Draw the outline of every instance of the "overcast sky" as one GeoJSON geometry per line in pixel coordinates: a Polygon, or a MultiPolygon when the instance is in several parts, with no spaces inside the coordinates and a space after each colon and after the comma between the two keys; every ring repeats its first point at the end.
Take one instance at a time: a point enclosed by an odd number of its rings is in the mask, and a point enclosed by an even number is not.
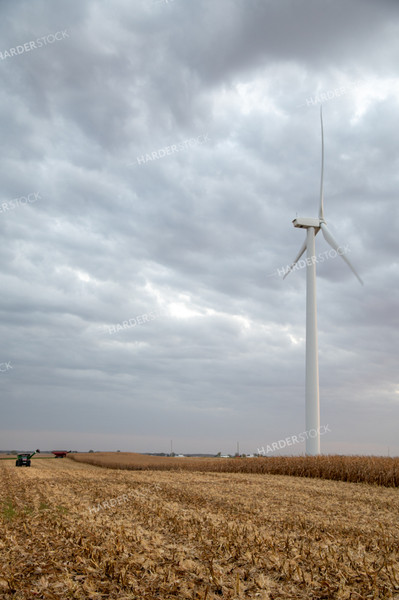
{"type": "MultiPolygon", "coordinates": [[[[320,438],[323,453],[399,455],[398,305],[399,101],[399,7],[396,0],[68,0],[2,0],[0,9],[1,229],[1,449],[53,448],[169,452],[171,439],[175,452],[235,452],[238,440],[241,452],[249,452],[305,430],[305,330],[306,268],[298,269],[283,280],[282,273],[302,245],[306,231],[292,227],[295,216],[318,216],[321,154],[320,102],[323,106],[325,148],[324,204],[327,224],[364,281],[363,288],[342,259],[331,255],[321,234],[316,237],[317,277],[321,423],[331,430],[320,438]]],[[[289,452],[303,454],[305,444],[296,444],[289,452]]]]}

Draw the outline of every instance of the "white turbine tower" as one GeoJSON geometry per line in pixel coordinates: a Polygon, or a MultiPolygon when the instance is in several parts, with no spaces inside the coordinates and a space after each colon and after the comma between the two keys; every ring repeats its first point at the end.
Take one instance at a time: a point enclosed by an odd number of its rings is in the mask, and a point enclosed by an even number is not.
{"type": "MultiPolygon", "coordinates": [[[[321,230],[326,241],[337,253],[340,247],[327,227],[324,217],[323,198],[324,154],[324,140],[322,110],[320,110],[322,151],[321,170],[320,199],[319,214],[318,218],[297,218],[292,221],[295,227],[307,229],[306,238],[297,256],[284,277],[286,277],[307,249],[306,270],[307,283],[306,288],[306,406],[306,431],[316,430],[317,435],[311,438],[308,432],[306,443],[306,455],[320,455],[320,421],[319,388],[318,352],[317,331],[316,279],[315,235],[321,230]]],[[[344,254],[340,255],[363,286],[363,282],[348,259],[344,254]]]]}

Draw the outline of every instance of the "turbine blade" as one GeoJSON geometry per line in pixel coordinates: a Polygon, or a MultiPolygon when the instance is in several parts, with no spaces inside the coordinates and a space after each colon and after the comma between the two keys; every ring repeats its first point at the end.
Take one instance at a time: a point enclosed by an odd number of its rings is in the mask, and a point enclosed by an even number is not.
{"type": "Polygon", "coordinates": [[[340,254],[338,251],[340,247],[328,229],[325,223],[321,223],[321,227],[323,235],[328,244],[336,251],[347,264],[362,285],[364,284],[362,280],[352,265],[349,260],[344,254],[340,254]]]}
{"type": "Polygon", "coordinates": [[[321,172],[320,195],[319,218],[319,219],[324,220],[324,211],[323,201],[324,167],[324,140],[323,123],[322,110],[322,106],[320,106],[321,131],[321,172]]]}
{"type": "Polygon", "coordinates": [[[299,252],[294,261],[291,265],[288,270],[285,274],[283,278],[284,279],[290,273],[292,269],[302,256],[305,251],[307,247],[306,238],[299,252]]]}

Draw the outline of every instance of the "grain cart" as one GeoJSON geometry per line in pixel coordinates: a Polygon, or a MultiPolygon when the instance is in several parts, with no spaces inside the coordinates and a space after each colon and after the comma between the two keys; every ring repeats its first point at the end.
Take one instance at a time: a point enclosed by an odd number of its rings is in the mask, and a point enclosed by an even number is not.
{"type": "Polygon", "coordinates": [[[31,460],[30,460],[36,453],[40,453],[40,449],[38,449],[32,453],[20,453],[17,455],[16,466],[23,466],[30,467],[31,465],[31,460]]]}
{"type": "Polygon", "coordinates": [[[55,450],[51,452],[55,455],[55,458],[62,458],[66,457],[67,454],[71,452],[72,451],[59,450],[55,450]]]}

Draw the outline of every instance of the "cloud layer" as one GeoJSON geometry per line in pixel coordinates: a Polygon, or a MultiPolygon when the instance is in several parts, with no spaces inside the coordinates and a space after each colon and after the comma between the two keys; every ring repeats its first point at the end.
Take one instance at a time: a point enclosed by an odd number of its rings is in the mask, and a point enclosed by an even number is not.
{"type": "MultiPolygon", "coordinates": [[[[366,284],[362,288],[339,256],[317,265],[321,422],[332,430],[322,438],[322,452],[398,454],[397,425],[399,416],[398,347],[398,220],[399,146],[397,142],[398,105],[399,18],[396,2],[353,0],[346,2],[239,0],[123,0],[79,3],[8,1],[2,3],[0,63],[2,149],[0,230],[2,234],[0,328],[3,343],[0,361],[13,366],[0,373],[2,405],[1,448],[58,447],[101,450],[169,451],[171,439],[177,452],[235,452],[237,440],[243,453],[304,431],[305,321],[306,268],[292,273],[283,281],[280,272],[297,254],[305,234],[291,225],[295,216],[317,216],[320,179],[320,101],[323,105],[325,144],[324,202],[327,223],[366,284]]],[[[318,254],[330,248],[320,234],[315,240],[318,254]]],[[[289,451],[304,452],[304,444],[289,451]]]]}

